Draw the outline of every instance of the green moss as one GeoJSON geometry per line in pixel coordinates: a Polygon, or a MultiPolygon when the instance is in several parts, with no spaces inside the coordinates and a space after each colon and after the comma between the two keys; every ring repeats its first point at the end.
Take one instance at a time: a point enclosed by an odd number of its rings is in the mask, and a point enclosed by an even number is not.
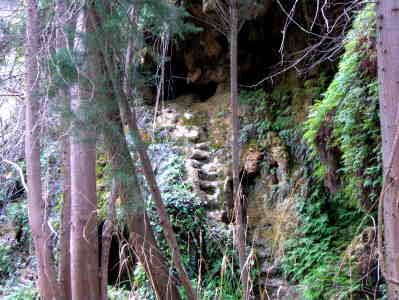
{"type": "Polygon", "coordinates": [[[299,213],[301,224],[296,232],[298,237],[287,242],[283,266],[288,278],[304,287],[303,291],[305,299],[317,300],[332,299],[366,299],[367,283],[357,271],[356,261],[344,261],[342,254],[358,233],[366,226],[370,217],[369,212],[374,210],[381,187],[381,176],[380,133],[378,113],[378,91],[375,63],[375,20],[374,5],[367,5],[357,16],[345,42],[345,51],[340,61],[338,71],[322,97],[311,108],[305,124],[304,139],[312,149],[305,158],[306,164],[310,166],[310,188],[308,197],[299,201],[299,213]],[[334,196],[324,187],[323,181],[327,173],[327,167],[321,163],[321,148],[328,152],[338,148],[339,160],[336,175],[339,180],[339,190],[334,196]]]}
{"type": "Polygon", "coordinates": [[[111,176],[109,168],[107,166],[107,159],[104,153],[98,153],[96,161],[96,179],[97,193],[98,213],[99,219],[103,220],[107,216],[109,196],[110,192],[110,187],[108,183],[111,182],[111,176]]]}
{"type": "Polygon", "coordinates": [[[313,97],[320,95],[321,91],[325,86],[326,81],[326,77],[323,72],[318,79],[308,80],[303,84],[289,74],[283,83],[275,87],[269,94],[262,90],[248,91],[242,91],[239,98],[241,106],[248,111],[249,118],[244,120],[241,132],[241,140],[244,144],[249,142],[252,139],[256,139],[258,144],[264,145],[269,132],[275,133],[281,140],[286,147],[292,159],[291,162],[301,161],[307,151],[304,144],[301,140],[302,134],[301,122],[306,114],[307,105],[313,97]]]}
{"type": "MultiPolygon", "coordinates": [[[[317,150],[318,136],[323,126],[330,128],[331,134],[324,140],[330,149],[336,147],[342,153],[338,175],[341,179],[341,187],[350,199],[349,202],[369,210],[373,208],[378,197],[381,180],[381,170],[379,166],[381,161],[380,150],[380,135],[378,109],[378,86],[376,76],[375,23],[374,5],[369,5],[359,13],[353,25],[353,29],[349,32],[345,44],[345,52],[340,61],[338,71],[334,79],[321,99],[314,104],[310,111],[308,118],[305,124],[305,132],[304,137],[306,141],[313,149],[312,155],[317,158],[319,154],[317,150]]],[[[319,172],[323,177],[323,172],[319,172]]]]}

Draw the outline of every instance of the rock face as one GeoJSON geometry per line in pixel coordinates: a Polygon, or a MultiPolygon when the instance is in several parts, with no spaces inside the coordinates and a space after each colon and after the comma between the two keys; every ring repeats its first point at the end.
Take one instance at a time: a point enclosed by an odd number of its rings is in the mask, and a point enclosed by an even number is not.
{"type": "MultiPolygon", "coordinates": [[[[307,183],[304,169],[298,167],[293,170],[289,168],[289,155],[282,142],[273,132],[269,132],[266,139],[259,145],[242,145],[241,162],[240,166],[242,177],[243,190],[245,195],[248,227],[248,245],[254,248],[261,273],[260,283],[278,299],[300,299],[294,287],[290,287],[281,277],[280,261],[283,254],[283,244],[294,232],[298,221],[296,215],[296,201],[298,197],[306,197],[307,189],[307,183]],[[274,282],[269,282],[269,278],[276,278],[274,282]]],[[[214,96],[204,102],[199,101],[195,95],[184,96],[168,103],[158,116],[156,122],[159,129],[164,128],[168,129],[171,137],[175,142],[179,143],[184,150],[186,158],[186,171],[194,191],[207,207],[209,219],[223,226],[231,222],[233,203],[232,191],[230,141],[230,115],[228,105],[228,93],[225,92],[214,96]]],[[[245,111],[240,111],[241,118],[247,117],[245,111]]]]}
{"type": "Polygon", "coordinates": [[[176,142],[180,142],[186,154],[186,169],[189,181],[192,183],[194,190],[209,210],[211,216],[217,216],[223,208],[225,195],[225,183],[228,171],[227,166],[230,159],[230,153],[223,148],[219,149],[215,147],[220,136],[218,131],[214,129],[216,120],[211,117],[218,111],[210,110],[210,106],[215,105],[226,108],[226,95],[212,97],[208,102],[198,102],[195,96],[183,96],[168,104],[168,106],[161,111],[156,121],[158,128],[170,128],[170,135],[176,142]]]}
{"type": "MultiPolygon", "coordinates": [[[[170,59],[166,64],[166,86],[164,92],[166,99],[173,99],[194,92],[204,100],[217,92],[223,91],[229,80],[229,51],[228,34],[229,28],[221,24],[222,18],[215,13],[215,0],[191,0],[189,1],[173,1],[185,7],[191,16],[186,20],[200,30],[195,33],[186,34],[184,40],[171,44],[168,55],[170,59]]],[[[252,85],[256,83],[268,74],[268,69],[280,61],[279,49],[281,45],[281,30],[284,26],[286,17],[276,1],[262,0],[260,1],[243,1],[251,5],[243,5],[241,13],[244,24],[239,32],[238,67],[238,75],[240,84],[252,85]]],[[[156,64],[157,60],[155,53],[159,53],[154,42],[155,38],[149,38],[143,61],[143,71],[156,73],[157,68],[156,64]]],[[[307,46],[302,40],[291,41],[291,34],[287,38],[286,49],[296,51],[307,46]]],[[[155,87],[142,88],[147,103],[153,103],[155,96],[155,87]]]]}
{"type": "MultiPolygon", "coordinates": [[[[180,90],[175,93],[177,97],[169,102],[158,112],[156,123],[159,128],[167,129],[171,137],[185,153],[186,160],[185,165],[187,175],[195,193],[207,207],[207,214],[212,222],[224,226],[231,223],[233,214],[232,171],[231,167],[229,94],[226,89],[229,85],[229,46],[225,35],[214,28],[216,0],[192,0],[181,2],[192,16],[189,21],[203,30],[189,36],[176,47],[170,61],[171,72],[179,78],[180,90]]],[[[258,283],[271,299],[293,300],[302,298],[297,288],[289,285],[282,276],[281,263],[285,241],[292,237],[298,225],[297,210],[298,199],[306,199],[308,192],[307,168],[299,164],[292,165],[296,153],[289,152],[286,145],[271,128],[258,140],[255,122],[244,123],[243,131],[250,132],[248,140],[242,141],[240,159],[240,166],[247,219],[248,252],[254,253],[261,275],[258,283]]],[[[267,68],[280,61],[281,31],[284,27],[286,17],[276,2],[266,0],[249,9],[246,22],[239,35],[238,63],[239,83],[243,85],[250,85],[265,77],[267,68]]],[[[309,72],[307,82],[312,85],[304,89],[303,80],[294,72],[288,72],[278,84],[280,88],[289,90],[287,103],[293,122],[302,123],[306,117],[308,108],[312,101],[312,87],[318,85],[315,74],[309,72]]],[[[302,35],[288,34],[284,47],[287,52],[295,52],[308,46],[302,35]]],[[[248,121],[254,116],[244,106],[240,108],[240,119],[248,121]]],[[[300,137],[292,143],[300,142],[300,137]]]]}

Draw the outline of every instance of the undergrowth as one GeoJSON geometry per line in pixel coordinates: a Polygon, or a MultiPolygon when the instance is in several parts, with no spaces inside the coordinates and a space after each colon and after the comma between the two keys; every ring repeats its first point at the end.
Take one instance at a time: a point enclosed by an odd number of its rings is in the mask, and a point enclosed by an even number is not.
{"type": "MultiPolygon", "coordinates": [[[[326,150],[337,148],[341,155],[339,163],[338,175],[341,179],[342,188],[350,199],[352,205],[360,207],[368,211],[375,209],[381,185],[381,161],[380,146],[381,142],[378,111],[378,87],[376,75],[375,26],[375,15],[373,6],[369,5],[359,13],[354,23],[353,28],[348,34],[345,45],[345,51],[339,63],[339,69],[334,79],[322,97],[311,109],[305,125],[305,131],[304,138],[311,147],[313,156],[317,159],[320,155],[317,144],[324,143],[328,146],[326,150]]],[[[319,164],[317,173],[321,178],[326,174],[325,165],[319,164]]]]}
{"type": "Polygon", "coordinates": [[[369,248],[369,259],[364,270],[364,252],[353,256],[347,254],[356,238],[365,232],[376,232],[371,226],[375,217],[376,206],[381,185],[381,160],[380,147],[381,143],[378,110],[378,87],[376,74],[375,27],[374,5],[367,5],[359,12],[345,41],[344,47],[345,51],[340,61],[338,71],[330,84],[326,87],[327,79],[322,72],[318,80],[305,82],[302,89],[318,100],[311,108],[303,128],[295,119],[293,108],[293,98],[297,95],[306,94],[302,90],[277,87],[270,94],[263,91],[241,92],[241,105],[256,117],[252,120],[244,122],[241,139],[243,143],[256,143],[262,147],[270,132],[275,132],[287,148],[292,160],[307,167],[309,183],[308,196],[297,199],[297,210],[300,223],[294,238],[286,242],[282,266],[285,276],[291,283],[296,284],[302,289],[303,298],[307,300],[358,299],[375,299],[383,295],[378,276],[377,260],[371,253],[375,253],[374,244],[369,248]],[[327,185],[327,181],[334,177],[336,186],[327,185]]]}
{"type": "MultiPolygon", "coordinates": [[[[179,245],[183,262],[186,267],[188,274],[204,300],[219,299],[238,299],[241,294],[238,263],[232,242],[231,231],[218,224],[212,224],[206,214],[206,206],[194,192],[193,187],[187,178],[185,166],[185,156],[171,144],[152,145],[152,155],[159,159],[157,177],[165,205],[179,245]]],[[[166,257],[170,260],[170,252],[163,234],[162,228],[159,223],[155,207],[151,201],[148,210],[158,245],[166,257]]],[[[137,269],[135,273],[135,289],[146,299],[152,299],[149,285],[143,270],[137,269]]],[[[181,299],[185,299],[183,293],[181,299]]]]}
{"type": "Polygon", "coordinates": [[[296,120],[293,102],[293,99],[297,97],[306,97],[310,98],[317,97],[325,87],[328,77],[322,72],[316,80],[312,79],[306,80],[301,88],[296,88],[288,87],[284,85],[273,88],[271,92],[266,92],[263,90],[244,90],[240,92],[239,102],[242,107],[248,111],[248,118],[243,121],[240,140],[244,144],[253,143],[263,146],[264,141],[268,139],[268,134],[271,132],[276,133],[284,144],[294,160],[303,160],[307,154],[308,148],[302,140],[303,130],[300,122],[296,120]]]}
{"type": "Polygon", "coordinates": [[[5,295],[4,300],[37,300],[38,298],[38,291],[36,287],[32,283],[31,285],[21,284],[14,285],[11,287],[6,289],[5,291],[5,295]]]}
{"type": "MultiPolygon", "coordinates": [[[[339,63],[339,69],[327,90],[312,107],[305,123],[304,139],[311,148],[310,154],[304,158],[312,173],[309,196],[299,201],[299,211],[300,225],[296,232],[297,238],[287,241],[285,256],[283,260],[283,268],[288,279],[302,287],[304,299],[313,300],[336,299],[374,299],[383,293],[378,288],[378,279],[365,281],[364,278],[371,276],[371,271],[364,273],[361,267],[361,257],[347,258],[345,254],[349,245],[373,220],[381,184],[380,134],[378,112],[378,87],[376,77],[375,28],[375,17],[373,5],[367,5],[357,16],[345,42],[345,51],[339,63]],[[329,176],[335,176],[338,190],[329,189],[324,185],[329,176]],[[336,161],[330,164],[333,157],[336,161]]],[[[374,270],[377,263],[370,254],[369,270],[374,270]]]]}
{"type": "Polygon", "coordinates": [[[358,209],[349,209],[342,204],[347,201],[345,194],[339,193],[334,197],[314,179],[310,183],[311,188],[307,199],[298,200],[300,220],[300,225],[296,232],[296,238],[290,240],[286,243],[285,252],[282,263],[283,269],[289,280],[303,286],[303,294],[306,299],[316,300],[329,299],[334,296],[340,299],[351,299],[344,297],[345,292],[349,295],[361,287],[361,282],[358,274],[348,272],[349,265],[344,261],[342,254],[355,236],[360,233],[362,229],[368,222],[367,216],[358,209]]]}

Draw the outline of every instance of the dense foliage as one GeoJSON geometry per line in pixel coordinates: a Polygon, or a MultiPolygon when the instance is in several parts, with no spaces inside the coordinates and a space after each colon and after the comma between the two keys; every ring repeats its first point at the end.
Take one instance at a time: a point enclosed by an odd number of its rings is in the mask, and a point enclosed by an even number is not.
{"type": "Polygon", "coordinates": [[[275,132],[283,142],[295,164],[303,165],[308,168],[309,191],[306,198],[297,197],[297,201],[300,224],[295,233],[296,237],[287,241],[282,266],[285,274],[290,281],[302,287],[304,298],[313,300],[332,299],[363,299],[381,292],[375,279],[367,280],[371,273],[376,272],[376,261],[373,257],[375,242],[369,254],[370,260],[367,270],[361,265],[361,259],[350,257],[346,254],[356,236],[361,235],[367,226],[372,225],[375,217],[376,205],[381,186],[381,171],[380,134],[378,110],[378,86],[376,76],[375,23],[374,5],[367,5],[359,12],[345,41],[344,47],[345,51],[341,58],[336,75],[327,87],[328,77],[322,72],[318,80],[307,80],[301,88],[287,88],[284,83],[267,93],[262,90],[241,93],[241,104],[255,117],[251,120],[244,120],[241,139],[243,143],[254,143],[262,145],[269,132],[275,132]],[[311,107],[304,126],[294,120],[293,98],[299,95],[320,99],[311,107]],[[303,134],[305,141],[300,141],[303,134]]]}
{"type": "Polygon", "coordinates": [[[380,132],[378,118],[378,100],[376,74],[375,31],[375,18],[373,4],[360,11],[345,42],[345,52],[340,60],[338,72],[326,91],[311,109],[305,125],[305,140],[313,149],[306,159],[312,171],[309,197],[300,201],[299,211],[301,224],[297,231],[298,238],[288,241],[286,255],[283,261],[283,267],[289,279],[304,286],[304,296],[308,299],[363,299],[378,294],[377,281],[368,282],[363,280],[378,268],[371,252],[368,273],[364,274],[359,261],[348,259],[345,255],[345,251],[353,239],[373,220],[381,184],[380,132]]]}
{"type": "MultiPolygon", "coordinates": [[[[345,52],[340,61],[338,72],[327,90],[319,101],[312,107],[305,125],[305,139],[312,148],[314,157],[321,157],[321,152],[338,151],[340,156],[337,171],[343,188],[351,201],[351,205],[362,207],[367,210],[371,210],[375,207],[381,183],[381,162],[380,145],[381,141],[379,125],[378,106],[378,86],[376,76],[375,21],[375,14],[372,6],[368,6],[360,12],[347,38],[345,45],[345,52]]],[[[326,165],[320,164],[316,173],[322,177],[326,175],[326,165]]]]}

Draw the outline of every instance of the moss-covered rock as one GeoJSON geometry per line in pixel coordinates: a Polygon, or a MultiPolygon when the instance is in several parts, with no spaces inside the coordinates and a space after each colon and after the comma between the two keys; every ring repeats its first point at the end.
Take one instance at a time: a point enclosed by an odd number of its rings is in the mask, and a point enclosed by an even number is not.
{"type": "Polygon", "coordinates": [[[345,52],[340,61],[338,71],[334,79],[321,99],[311,109],[306,124],[305,138],[313,150],[313,155],[321,161],[319,174],[325,177],[327,183],[337,189],[343,189],[351,202],[347,204],[361,207],[368,212],[376,208],[381,182],[381,164],[380,145],[381,141],[379,125],[378,106],[378,87],[376,73],[375,24],[375,15],[373,5],[369,5],[358,14],[352,29],[348,34],[345,44],[345,52]]]}

